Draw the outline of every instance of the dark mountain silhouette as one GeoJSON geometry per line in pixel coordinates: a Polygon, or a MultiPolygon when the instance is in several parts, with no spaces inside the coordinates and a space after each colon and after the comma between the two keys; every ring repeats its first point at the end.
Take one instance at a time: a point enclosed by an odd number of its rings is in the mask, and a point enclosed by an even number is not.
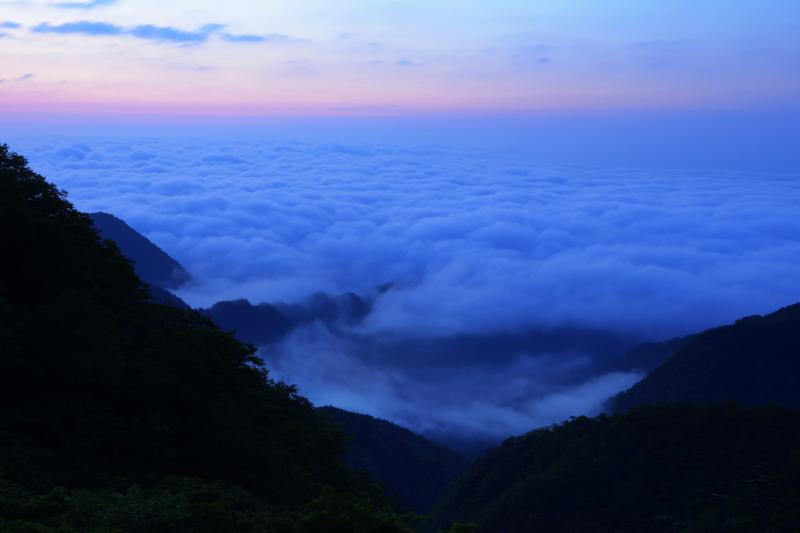
{"type": "Polygon", "coordinates": [[[755,405],[771,403],[800,407],[800,303],[768,315],[747,317],[727,326],[711,329],[690,338],[689,342],[641,381],[609,402],[610,410],[623,411],[638,406],[662,402],[705,402],[734,401],[744,404],[755,405]]]}
{"type": "Polygon", "coordinates": [[[371,302],[353,293],[348,293],[338,296],[333,296],[320,292],[313,295],[297,304],[277,303],[267,303],[253,304],[244,299],[219,302],[206,309],[200,309],[199,312],[212,319],[224,329],[234,332],[241,341],[261,346],[276,343],[296,328],[309,325],[315,322],[319,322],[336,329],[337,324],[353,324],[362,320],[371,311],[371,302]]]}
{"type": "Polygon", "coordinates": [[[173,293],[159,286],[153,284],[145,283],[148,288],[150,296],[150,300],[154,303],[173,306],[184,309],[191,309],[191,307],[182,299],[173,293]]]}
{"type": "Polygon", "coordinates": [[[468,463],[462,456],[407,429],[387,421],[367,415],[354,413],[328,406],[317,409],[336,423],[349,438],[344,459],[352,467],[366,472],[383,484],[402,505],[419,512],[427,512],[444,496],[449,485],[465,471],[468,463]]]}
{"type": "Polygon", "coordinates": [[[129,226],[126,222],[111,214],[99,212],[89,215],[95,227],[100,233],[103,238],[113,240],[128,259],[132,261],[135,272],[146,284],[150,293],[150,297],[153,302],[187,309],[191,307],[167,288],[176,288],[190,280],[189,274],[181,265],[148,239],[129,226]]]}
{"type": "Polygon", "coordinates": [[[134,262],[134,269],[139,277],[148,283],[166,289],[174,289],[189,281],[190,277],[187,270],[155,244],[132,228],[124,221],[111,214],[100,212],[88,214],[103,238],[115,241],[121,252],[129,259],[134,262]]]}
{"type": "Polygon", "coordinates": [[[796,531],[800,520],[800,412],[774,407],[746,408],[730,404],[699,406],[677,404],[646,407],[625,414],[592,418],[581,417],[508,440],[479,459],[457,483],[432,516],[427,531],[455,520],[476,522],[485,533],[568,532],[625,532],[796,531]]]}
{"type": "Polygon", "coordinates": [[[611,369],[619,371],[639,371],[648,373],[652,371],[660,365],[673,354],[690,343],[695,335],[691,335],[660,342],[652,342],[639,345],[627,351],[617,358],[613,359],[610,365],[611,369]]]}
{"type": "Polygon", "coordinates": [[[245,299],[218,302],[208,309],[202,309],[198,311],[210,318],[222,328],[233,332],[239,340],[256,345],[270,344],[284,338],[296,325],[274,305],[266,303],[254,305],[245,299]]]}
{"type": "Polygon", "coordinates": [[[62,192],[28,167],[26,160],[0,144],[0,242],[9,261],[0,261],[0,531],[158,531],[310,533],[320,531],[350,531],[353,523],[363,532],[408,532],[407,521],[390,511],[368,480],[347,468],[341,460],[346,437],[290,385],[271,380],[252,347],[241,343],[195,311],[151,303],[146,287],[113,241],[100,239],[88,216],[75,210],[62,192]]]}

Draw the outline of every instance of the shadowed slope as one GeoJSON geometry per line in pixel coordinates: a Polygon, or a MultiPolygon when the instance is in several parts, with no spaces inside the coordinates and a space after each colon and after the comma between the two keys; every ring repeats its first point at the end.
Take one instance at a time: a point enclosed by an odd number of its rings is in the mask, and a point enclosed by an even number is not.
{"type": "Polygon", "coordinates": [[[366,415],[354,413],[331,407],[317,409],[336,422],[349,438],[344,459],[351,467],[365,471],[381,482],[402,505],[420,512],[428,511],[443,497],[449,485],[464,472],[469,462],[453,451],[393,423],[366,415]]]}
{"type": "Polygon", "coordinates": [[[115,241],[123,254],[134,263],[134,268],[136,272],[144,281],[165,289],[174,289],[190,280],[190,276],[183,266],[148,239],[129,226],[126,222],[108,213],[99,212],[88,214],[92,221],[103,237],[115,241]]]}
{"type": "Polygon", "coordinates": [[[700,402],[733,401],[752,405],[774,403],[789,406],[800,406],[800,303],[765,316],[753,316],[742,319],[731,325],[708,330],[693,337],[690,342],[629,390],[618,395],[610,403],[613,410],[622,411],[638,406],[662,402],[700,402]]]}
{"type": "Polygon", "coordinates": [[[732,405],[698,406],[680,405],[650,407],[611,417],[580,418],[511,439],[486,454],[472,466],[434,513],[428,531],[453,520],[476,522],[485,533],[574,532],[623,532],[794,531],[800,520],[800,413],[773,407],[752,409],[732,405]]]}

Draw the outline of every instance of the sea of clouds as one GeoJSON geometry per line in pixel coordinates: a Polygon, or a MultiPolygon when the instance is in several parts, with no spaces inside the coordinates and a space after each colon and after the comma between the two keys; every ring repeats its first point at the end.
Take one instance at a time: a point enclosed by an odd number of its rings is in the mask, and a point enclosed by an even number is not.
{"type": "Polygon", "coordinates": [[[523,349],[496,359],[490,348],[462,365],[452,342],[434,368],[426,369],[426,360],[397,349],[410,339],[409,350],[418,350],[420,343],[468,335],[489,336],[568,326],[609,332],[629,339],[660,340],[725,323],[749,314],[764,313],[800,300],[800,188],[794,175],[534,165],[457,149],[444,148],[197,138],[70,138],[37,136],[17,139],[10,146],[30,158],[32,167],[66,190],[79,210],[113,212],[185,265],[196,281],[178,293],[190,304],[205,308],[218,301],[244,297],[253,302],[297,302],[318,291],[337,295],[349,291],[372,298],[371,312],[362,320],[333,331],[317,323],[299,329],[264,353],[273,373],[298,384],[311,399],[392,419],[433,435],[457,432],[491,437],[517,433],[573,415],[595,411],[608,396],[633,384],[641,375],[632,372],[580,373],[594,354],[523,349]]]}

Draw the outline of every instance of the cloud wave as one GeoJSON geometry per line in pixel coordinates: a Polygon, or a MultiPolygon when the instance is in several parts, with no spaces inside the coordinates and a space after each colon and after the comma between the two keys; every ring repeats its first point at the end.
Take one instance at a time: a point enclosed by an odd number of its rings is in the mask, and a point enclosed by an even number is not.
{"type": "Polygon", "coordinates": [[[506,329],[529,323],[576,323],[665,335],[683,333],[782,305],[798,298],[800,223],[795,211],[800,195],[793,176],[721,172],[653,171],[546,167],[476,156],[457,150],[361,145],[151,139],[134,142],[89,139],[83,143],[61,141],[20,144],[39,169],[67,190],[82,209],[116,213],[151,237],[207,282],[186,295],[200,306],[243,296],[257,302],[301,298],[316,291],[365,293],[387,282],[402,286],[386,297],[369,326],[374,330],[433,330],[451,333],[478,322],[486,330],[506,329]]]}
{"type": "Polygon", "coordinates": [[[537,343],[515,343],[530,331],[551,331],[555,328],[596,329],[629,338],[662,339],[703,329],[800,300],[800,216],[800,189],[792,175],[543,166],[504,160],[453,149],[355,144],[250,141],[216,138],[66,139],[41,137],[13,143],[12,148],[30,156],[33,167],[67,190],[79,209],[119,215],[184,264],[197,282],[179,294],[196,307],[244,297],[253,302],[298,302],[314,293],[374,295],[377,287],[392,285],[372,299],[368,315],[335,331],[318,320],[292,330],[263,352],[275,374],[297,382],[313,400],[385,416],[433,435],[456,431],[506,434],[596,409],[605,397],[631,384],[639,374],[599,369],[592,345],[560,345],[548,351],[537,343]],[[456,341],[466,335],[504,341],[504,345],[470,341],[466,349],[456,341]]]}

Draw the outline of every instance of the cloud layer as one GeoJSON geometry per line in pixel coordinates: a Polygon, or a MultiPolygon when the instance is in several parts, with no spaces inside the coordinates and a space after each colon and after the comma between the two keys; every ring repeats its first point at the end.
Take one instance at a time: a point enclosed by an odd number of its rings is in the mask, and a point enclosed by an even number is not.
{"type": "Polygon", "coordinates": [[[701,329],[800,300],[800,216],[800,190],[792,176],[674,171],[634,171],[617,168],[546,167],[500,160],[456,150],[389,146],[197,139],[87,139],[82,142],[40,138],[15,142],[11,147],[31,157],[33,167],[70,192],[70,197],[81,210],[114,212],[183,263],[198,282],[179,294],[194,306],[209,306],[217,301],[245,297],[254,302],[298,302],[314,292],[374,294],[377,287],[391,282],[392,289],[375,296],[369,315],[336,331],[318,322],[298,329],[264,352],[274,373],[298,383],[313,400],[385,416],[434,435],[460,431],[502,436],[597,408],[605,397],[634,382],[636,373],[586,372],[597,356],[590,347],[539,349],[532,345],[462,350],[452,340],[466,334],[495,338],[560,327],[592,328],[631,338],[660,339],[701,329]],[[445,352],[447,361],[437,366],[436,358],[445,352]]]}

